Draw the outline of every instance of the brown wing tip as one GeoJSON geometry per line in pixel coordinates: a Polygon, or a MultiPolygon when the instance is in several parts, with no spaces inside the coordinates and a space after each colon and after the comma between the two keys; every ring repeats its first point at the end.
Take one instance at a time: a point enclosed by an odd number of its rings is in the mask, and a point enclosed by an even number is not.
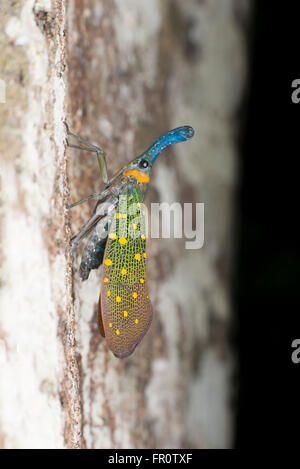
{"type": "Polygon", "coordinates": [[[115,352],[113,351],[114,356],[121,359],[129,356],[133,353],[139,342],[138,342],[135,344],[129,349],[122,352],[115,352]]]}
{"type": "Polygon", "coordinates": [[[150,305],[151,309],[151,315],[150,317],[147,325],[143,332],[143,334],[141,334],[138,340],[130,346],[130,348],[121,351],[117,351],[111,349],[113,348],[111,346],[110,349],[117,358],[125,358],[129,356],[133,353],[136,348],[140,343],[146,334],[149,329],[151,325],[153,316],[151,303],[150,305]]]}

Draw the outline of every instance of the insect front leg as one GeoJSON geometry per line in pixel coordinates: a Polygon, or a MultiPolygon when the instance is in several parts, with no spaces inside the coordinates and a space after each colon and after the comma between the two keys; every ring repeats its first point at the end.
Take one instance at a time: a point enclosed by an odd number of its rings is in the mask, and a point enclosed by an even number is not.
{"type": "Polygon", "coordinates": [[[107,170],[106,159],[106,154],[100,147],[96,146],[76,135],[71,132],[66,122],[65,123],[65,124],[67,135],[73,138],[81,143],[86,146],[77,145],[69,143],[68,138],[67,141],[67,146],[78,149],[92,152],[96,153],[100,169],[101,174],[103,181],[106,185],[110,182],[109,181],[107,170]]]}

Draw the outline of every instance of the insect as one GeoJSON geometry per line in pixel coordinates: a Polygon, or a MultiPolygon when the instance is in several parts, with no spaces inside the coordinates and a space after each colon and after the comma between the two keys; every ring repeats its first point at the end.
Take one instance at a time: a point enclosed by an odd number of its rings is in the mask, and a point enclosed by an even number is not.
{"type": "Polygon", "coordinates": [[[170,131],[159,138],[143,153],[122,169],[109,180],[106,163],[106,155],[103,150],[72,133],[66,124],[67,136],[76,140],[80,144],[71,144],[67,138],[67,146],[96,153],[102,177],[105,187],[101,193],[95,193],[67,207],[70,208],[91,199],[97,199],[93,214],[77,234],[71,240],[71,253],[77,247],[86,236],[91,235],[82,254],[79,273],[82,280],[86,280],[91,270],[97,268],[103,263],[101,275],[101,290],[98,306],[98,325],[100,333],[106,338],[108,346],[115,356],[121,358],[129,356],[140,342],[149,328],[152,318],[152,309],[148,289],[147,274],[146,235],[145,231],[146,215],[144,201],[150,179],[151,169],[157,157],[167,146],[190,139],[194,134],[193,128],[189,126],[178,127],[170,131]]]}

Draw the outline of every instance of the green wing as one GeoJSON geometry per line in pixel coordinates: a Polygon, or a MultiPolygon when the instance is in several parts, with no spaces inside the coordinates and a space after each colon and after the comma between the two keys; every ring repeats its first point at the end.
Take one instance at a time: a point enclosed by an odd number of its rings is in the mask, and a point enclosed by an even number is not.
{"type": "Polygon", "coordinates": [[[126,187],[120,195],[119,204],[110,228],[105,251],[101,279],[101,298],[99,310],[102,320],[105,336],[109,347],[116,356],[121,358],[130,355],[146,333],[151,323],[152,317],[152,310],[148,292],[146,265],[145,209],[143,201],[143,196],[137,184],[133,189],[126,187]]]}

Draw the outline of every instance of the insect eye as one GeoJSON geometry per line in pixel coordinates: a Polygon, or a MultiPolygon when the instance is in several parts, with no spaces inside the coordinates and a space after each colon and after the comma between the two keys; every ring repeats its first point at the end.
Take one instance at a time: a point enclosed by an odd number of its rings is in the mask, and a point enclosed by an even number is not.
{"type": "Polygon", "coordinates": [[[139,167],[142,168],[147,168],[149,166],[149,162],[146,160],[141,160],[139,164],[139,167]]]}

